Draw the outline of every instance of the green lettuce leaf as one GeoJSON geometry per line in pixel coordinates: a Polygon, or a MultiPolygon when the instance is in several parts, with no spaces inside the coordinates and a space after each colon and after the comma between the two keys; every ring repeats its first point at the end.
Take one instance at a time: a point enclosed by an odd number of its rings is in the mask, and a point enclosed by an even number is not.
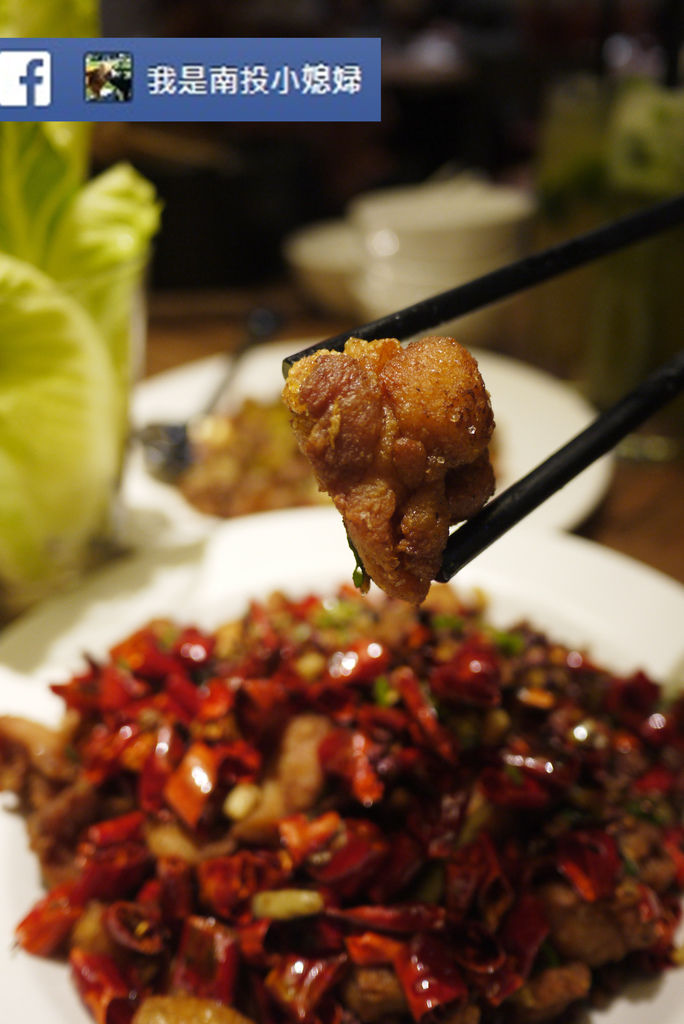
{"type": "Polygon", "coordinates": [[[3,37],[49,38],[54,37],[94,37],[100,35],[99,12],[99,4],[93,0],[12,0],[0,0],[0,32],[3,37]]]}
{"type": "Polygon", "coordinates": [[[45,270],[80,302],[96,322],[108,346],[118,378],[120,392],[124,394],[130,382],[131,320],[136,310],[136,298],[142,287],[152,239],[159,227],[161,208],[154,187],[128,163],[118,163],[81,187],[62,211],[51,238],[44,260],[45,270]]]}
{"type": "Polygon", "coordinates": [[[75,159],[65,137],[63,140],[54,126],[31,122],[0,122],[0,193],[2,200],[0,207],[0,250],[43,268],[50,239],[65,209],[72,200],[82,182],[82,168],[79,161],[75,159]]]}
{"type": "Polygon", "coordinates": [[[0,253],[0,580],[17,609],[61,582],[66,572],[89,561],[93,539],[107,533],[112,498],[120,469],[120,446],[114,369],[105,343],[90,316],[52,280],[25,262],[0,253]]]}

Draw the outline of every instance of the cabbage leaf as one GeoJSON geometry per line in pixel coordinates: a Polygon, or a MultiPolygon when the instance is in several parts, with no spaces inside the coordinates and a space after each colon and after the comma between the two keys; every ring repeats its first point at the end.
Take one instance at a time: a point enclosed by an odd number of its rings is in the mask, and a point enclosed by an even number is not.
{"type": "Polygon", "coordinates": [[[88,561],[91,539],[107,533],[112,499],[120,470],[119,408],[116,397],[115,374],[107,346],[91,317],[51,279],[25,262],[0,253],[0,554],[0,581],[18,609],[59,583],[67,571],[88,561]]]}

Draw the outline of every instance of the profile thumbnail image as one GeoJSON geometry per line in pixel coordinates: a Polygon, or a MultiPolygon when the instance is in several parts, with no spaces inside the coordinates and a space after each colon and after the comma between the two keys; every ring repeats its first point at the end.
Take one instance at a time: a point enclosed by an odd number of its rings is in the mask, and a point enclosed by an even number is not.
{"type": "Polygon", "coordinates": [[[131,53],[122,52],[118,53],[87,53],[85,57],[85,99],[89,102],[129,102],[132,97],[133,75],[133,57],[131,53]]]}

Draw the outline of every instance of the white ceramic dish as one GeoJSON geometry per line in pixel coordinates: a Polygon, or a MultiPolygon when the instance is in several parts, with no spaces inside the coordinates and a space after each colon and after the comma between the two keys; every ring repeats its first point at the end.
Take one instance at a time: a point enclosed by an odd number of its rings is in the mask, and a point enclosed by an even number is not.
{"type": "Polygon", "coordinates": [[[352,281],[358,270],[362,257],[361,243],[352,226],[342,219],[330,219],[307,225],[292,233],[283,241],[283,257],[300,289],[320,308],[338,315],[353,315],[357,307],[352,288],[352,281]]]}
{"type": "MultiPolygon", "coordinates": [[[[350,555],[337,514],[329,508],[267,513],[221,524],[199,549],[180,557],[177,552],[160,552],[107,568],[67,598],[48,602],[6,630],[0,640],[0,711],[26,715],[49,723],[58,720],[59,702],[45,691],[47,681],[64,679],[82,666],[84,650],[100,655],[110,644],[152,616],[170,614],[178,620],[211,626],[243,610],[247,599],[277,587],[293,593],[326,592],[350,577],[350,555]]],[[[623,672],[642,666],[662,680],[682,673],[684,604],[684,588],[660,574],[579,538],[518,528],[489,549],[459,575],[459,588],[482,587],[491,597],[490,617],[502,626],[525,616],[560,640],[590,649],[596,658],[623,672]]],[[[64,966],[37,959],[11,948],[13,927],[40,894],[37,864],[27,849],[24,826],[18,816],[0,811],[0,873],[5,881],[0,890],[0,976],[3,980],[3,1020],[25,1024],[87,1024],[90,1019],[74,991],[64,966]]],[[[672,971],[654,985],[616,1000],[610,1011],[595,1016],[605,1024],[642,1024],[645,1014],[663,1024],[680,1024],[684,989],[684,971],[672,971]]]]}
{"type": "Polygon", "coordinates": [[[495,260],[506,254],[510,260],[521,254],[535,208],[534,196],[522,189],[493,183],[468,173],[444,180],[429,180],[422,183],[372,191],[358,196],[348,204],[348,219],[362,239],[367,257],[381,260],[399,257],[457,269],[466,268],[473,260],[477,263],[495,260]]]}
{"type": "MultiPolygon", "coordinates": [[[[527,364],[484,350],[474,350],[488,388],[497,422],[496,448],[498,489],[504,490],[586,426],[595,417],[594,409],[567,384],[527,364]]],[[[204,534],[212,519],[194,511],[174,488],[152,479],[144,468],[139,451],[132,451],[124,481],[124,504],[129,512],[129,531],[133,542],[158,543],[170,540],[193,541],[204,534]]],[[[227,369],[227,359],[216,355],[158,375],[139,384],[133,397],[132,420],[137,427],[153,421],[175,421],[189,418],[202,407],[227,369]]],[[[612,460],[608,455],[595,463],[531,514],[529,520],[537,526],[564,529],[576,527],[597,505],[609,484],[612,460]]],[[[275,398],[282,387],[281,364],[283,357],[311,345],[315,339],[296,339],[254,347],[242,360],[224,401],[227,408],[249,395],[265,401],[275,398]]]]}

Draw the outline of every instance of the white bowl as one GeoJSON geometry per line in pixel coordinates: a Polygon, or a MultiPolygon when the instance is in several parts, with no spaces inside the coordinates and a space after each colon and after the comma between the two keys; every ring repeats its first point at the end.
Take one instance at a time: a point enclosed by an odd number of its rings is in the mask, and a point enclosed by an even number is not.
{"type": "Polygon", "coordinates": [[[293,277],[304,294],[323,310],[344,316],[355,313],[354,297],[351,288],[351,279],[357,270],[362,258],[361,244],[354,229],[342,220],[324,220],[304,227],[294,232],[286,238],[283,244],[283,255],[293,277]]]}
{"type": "Polygon", "coordinates": [[[527,236],[535,209],[534,199],[529,193],[517,188],[491,183],[469,175],[460,175],[446,181],[432,181],[414,186],[405,186],[362,194],[348,205],[348,219],[360,235],[367,258],[382,260],[397,258],[461,265],[471,260],[489,262],[513,258],[527,246],[527,236]]]}

